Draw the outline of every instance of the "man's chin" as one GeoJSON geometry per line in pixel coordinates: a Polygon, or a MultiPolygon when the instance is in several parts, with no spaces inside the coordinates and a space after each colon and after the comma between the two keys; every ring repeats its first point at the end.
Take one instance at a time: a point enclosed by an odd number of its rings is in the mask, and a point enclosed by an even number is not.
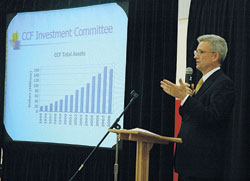
{"type": "Polygon", "coordinates": [[[200,71],[200,67],[199,64],[196,64],[196,69],[200,71]]]}

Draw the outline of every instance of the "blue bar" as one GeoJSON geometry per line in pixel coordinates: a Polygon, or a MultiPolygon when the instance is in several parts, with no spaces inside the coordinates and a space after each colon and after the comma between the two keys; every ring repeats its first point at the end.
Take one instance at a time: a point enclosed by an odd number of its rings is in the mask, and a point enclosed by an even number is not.
{"type": "Polygon", "coordinates": [[[102,113],[105,113],[106,111],[106,91],[107,77],[107,67],[104,67],[104,71],[103,86],[103,100],[102,109],[102,113]]]}
{"type": "Polygon", "coordinates": [[[109,80],[109,92],[108,107],[108,113],[111,114],[112,110],[112,95],[113,81],[113,69],[110,69],[109,80]]]}
{"type": "Polygon", "coordinates": [[[59,112],[62,112],[63,108],[63,100],[61,98],[59,105],[59,112]]]}
{"type": "Polygon", "coordinates": [[[57,112],[58,110],[58,101],[55,102],[55,107],[54,111],[57,112]]]}
{"type": "Polygon", "coordinates": [[[78,102],[79,90],[76,90],[75,93],[75,111],[77,114],[78,110],[78,102]]]}
{"type": "Polygon", "coordinates": [[[70,95],[70,112],[73,112],[73,95],[70,95]]]}
{"type": "Polygon", "coordinates": [[[65,95],[65,103],[64,112],[68,112],[68,95],[65,95]]]}
{"type": "Polygon", "coordinates": [[[48,106],[45,106],[45,112],[49,111],[48,110],[48,106]]]}
{"type": "Polygon", "coordinates": [[[51,103],[50,105],[49,112],[52,112],[53,110],[53,104],[51,103]]]}
{"type": "Polygon", "coordinates": [[[81,92],[80,105],[80,112],[83,113],[84,99],[84,87],[81,88],[81,92]]]}
{"type": "Polygon", "coordinates": [[[96,79],[94,75],[92,78],[92,93],[91,106],[91,113],[94,113],[95,101],[95,79],[96,79]]]}
{"type": "Polygon", "coordinates": [[[98,78],[97,91],[97,113],[100,113],[100,101],[101,87],[101,74],[98,74],[98,78]]]}
{"type": "Polygon", "coordinates": [[[90,87],[90,85],[91,84],[87,83],[86,92],[86,113],[90,112],[89,111],[89,95],[90,89],[89,91],[90,87]]]}
{"type": "Polygon", "coordinates": [[[42,113],[43,109],[43,106],[40,106],[40,110],[42,113]]]}

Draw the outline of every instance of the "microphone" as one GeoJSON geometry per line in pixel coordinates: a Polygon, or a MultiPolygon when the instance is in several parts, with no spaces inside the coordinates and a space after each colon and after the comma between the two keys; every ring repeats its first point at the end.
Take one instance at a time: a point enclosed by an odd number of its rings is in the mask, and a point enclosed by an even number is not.
{"type": "Polygon", "coordinates": [[[185,82],[186,83],[190,84],[190,87],[192,83],[192,79],[193,69],[191,67],[187,67],[186,69],[185,82]]]}
{"type": "Polygon", "coordinates": [[[136,93],[133,89],[130,94],[134,99],[138,97],[139,96],[138,93],[136,93]]]}
{"type": "MultiPolygon", "coordinates": [[[[138,98],[139,94],[137,93],[133,90],[132,90],[130,94],[131,96],[130,102],[128,104],[124,109],[122,113],[120,115],[111,126],[109,129],[112,129],[119,126],[118,123],[120,119],[131,105],[136,98],[138,98]]],[[[84,166],[89,159],[105,139],[108,136],[109,132],[110,131],[107,131],[103,138],[100,141],[97,145],[91,152],[80,166],[78,170],[76,170],[76,171],[73,175],[69,180],[70,181],[72,181],[75,177],[80,171],[84,166]]]]}

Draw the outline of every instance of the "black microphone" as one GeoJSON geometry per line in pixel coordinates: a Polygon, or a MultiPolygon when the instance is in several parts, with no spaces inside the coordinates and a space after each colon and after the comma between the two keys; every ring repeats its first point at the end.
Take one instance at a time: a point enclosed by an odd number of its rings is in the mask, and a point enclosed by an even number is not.
{"type": "Polygon", "coordinates": [[[137,98],[139,96],[133,89],[130,94],[133,98],[137,98]]]}
{"type": "Polygon", "coordinates": [[[192,83],[192,79],[193,69],[191,67],[187,67],[186,69],[185,82],[186,83],[190,84],[190,87],[192,83]]]}
{"type": "MultiPolygon", "coordinates": [[[[130,102],[128,104],[124,109],[123,111],[120,115],[111,126],[109,129],[112,129],[118,126],[119,126],[118,123],[120,119],[131,105],[136,98],[138,98],[139,94],[137,93],[133,90],[132,90],[130,94],[131,96],[130,102]]],[[[110,131],[107,131],[103,138],[100,141],[97,145],[91,152],[80,166],[78,170],[76,170],[76,171],[73,175],[69,180],[70,181],[72,181],[75,177],[80,171],[84,166],[89,159],[105,139],[108,136],[109,132],[110,131]]]]}

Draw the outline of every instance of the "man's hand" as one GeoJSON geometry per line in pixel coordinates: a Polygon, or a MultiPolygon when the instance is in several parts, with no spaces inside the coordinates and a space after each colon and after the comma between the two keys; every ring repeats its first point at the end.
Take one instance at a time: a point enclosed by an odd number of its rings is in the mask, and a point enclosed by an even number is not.
{"type": "Polygon", "coordinates": [[[186,87],[186,93],[192,97],[194,93],[194,84],[191,84],[191,85],[187,83],[185,83],[186,87]]]}
{"type": "Polygon", "coordinates": [[[192,97],[193,91],[193,90],[189,88],[189,84],[184,84],[182,80],[183,79],[179,79],[179,81],[180,85],[177,85],[168,80],[165,79],[160,82],[161,84],[160,86],[163,88],[164,92],[165,92],[170,95],[178,99],[183,100],[187,95],[191,95],[192,97]]]}

